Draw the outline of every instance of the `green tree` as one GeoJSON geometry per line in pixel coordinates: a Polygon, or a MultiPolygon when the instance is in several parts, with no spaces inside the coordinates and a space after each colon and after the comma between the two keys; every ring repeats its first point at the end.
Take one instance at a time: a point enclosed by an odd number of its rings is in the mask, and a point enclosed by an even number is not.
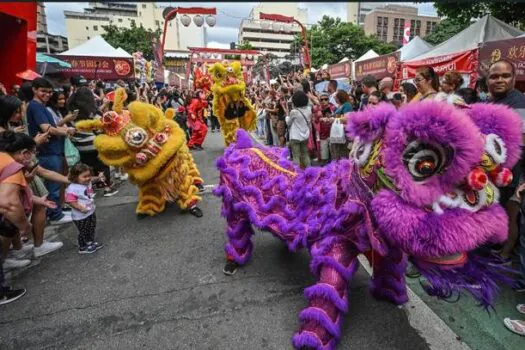
{"type": "Polygon", "coordinates": [[[438,15],[457,20],[461,23],[466,24],[470,23],[471,19],[479,18],[485,15],[490,14],[497,18],[522,29],[525,29],[525,3],[521,0],[507,0],[503,1],[483,0],[460,0],[448,1],[438,1],[434,2],[434,7],[436,8],[438,15]]]}
{"type": "Polygon", "coordinates": [[[254,48],[250,42],[246,40],[244,40],[240,45],[239,43],[238,48],[241,50],[254,50],[254,48]]]}
{"type": "Polygon", "coordinates": [[[111,23],[106,26],[102,26],[105,32],[102,36],[109,44],[116,48],[120,47],[129,53],[139,51],[143,52],[145,59],[150,60],[154,59],[152,39],[155,38],[160,38],[162,32],[159,27],[156,31],[149,29],[145,29],[142,25],[137,26],[134,20],[132,20],[129,28],[118,27],[111,23]]]}
{"type": "MultiPolygon", "coordinates": [[[[376,36],[366,35],[362,28],[352,23],[343,22],[340,18],[333,18],[328,16],[324,16],[321,20],[310,28],[307,32],[308,43],[311,48],[310,53],[313,67],[318,67],[326,63],[331,64],[336,63],[345,57],[352,59],[356,59],[371,49],[381,55],[390,53],[396,50],[394,45],[380,41],[376,36]]],[[[302,39],[298,36],[295,40],[297,45],[302,45],[302,39]]]]}
{"type": "Polygon", "coordinates": [[[449,39],[469,26],[470,21],[465,23],[453,18],[446,18],[437,25],[434,31],[425,37],[424,39],[431,44],[437,45],[449,39]]]}

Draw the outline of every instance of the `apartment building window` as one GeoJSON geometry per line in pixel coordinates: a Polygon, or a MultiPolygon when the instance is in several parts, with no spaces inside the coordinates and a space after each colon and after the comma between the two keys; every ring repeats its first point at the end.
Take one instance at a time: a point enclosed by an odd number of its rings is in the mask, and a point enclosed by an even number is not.
{"type": "Polygon", "coordinates": [[[437,25],[437,22],[429,21],[427,21],[426,24],[426,35],[427,35],[433,32],[435,29],[437,25]]]}
{"type": "Polygon", "coordinates": [[[377,19],[376,34],[378,38],[379,39],[385,42],[387,41],[388,25],[388,17],[384,17],[378,16],[377,19]]]}
{"type": "Polygon", "coordinates": [[[146,6],[146,4],[142,4],[142,8],[145,9],[146,9],[147,4],[146,6]]]}
{"type": "Polygon", "coordinates": [[[405,19],[401,18],[395,18],[394,21],[394,28],[393,41],[402,43],[401,42],[403,41],[404,27],[405,23],[405,19]]]}
{"type": "Polygon", "coordinates": [[[87,36],[87,40],[91,39],[90,38],[90,36],[87,36]]]}
{"type": "Polygon", "coordinates": [[[421,21],[419,20],[411,20],[410,39],[414,38],[416,36],[420,36],[421,26],[421,21]]]}
{"type": "Polygon", "coordinates": [[[96,25],[94,25],[93,28],[94,31],[98,31],[98,26],[96,25]]]}
{"type": "Polygon", "coordinates": [[[159,20],[156,20],[155,23],[157,26],[160,26],[160,24],[159,20]]]}
{"type": "Polygon", "coordinates": [[[90,27],[86,26],[86,30],[89,30],[89,28],[90,27]]]}
{"type": "Polygon", "coordinates": [[[121,23],[123,22],[122,18],[118,18],[118,22],[121,23]]]}

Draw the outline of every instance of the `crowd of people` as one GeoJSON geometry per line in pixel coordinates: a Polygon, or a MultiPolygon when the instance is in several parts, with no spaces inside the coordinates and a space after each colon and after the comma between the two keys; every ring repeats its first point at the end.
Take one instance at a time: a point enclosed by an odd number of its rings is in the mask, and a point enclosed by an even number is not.
{"type": "MultiPolygon", "coordinates": [[[[95,133],[75,130],[75,121],[94,118],[112,109],[111,95],[117,87],[126,88],[128,103],[137,100],[153,104],[163,110],[173,108],[176,112],[173,118],[184,130],[189,141],[194,130],[190,105],[196,97],[194,91],[167,86],[159,89],[154,85],[117,81],[113,87],[101,81],[89,82],[81,76],[76,76],[66,85],[58,87],[42,77],[16,85],[9,91],[1,84],[0,90],[0,227],[1,262],[0,273],[0,305],[15,300],[25,293],[25,289],[12,289],[4,285],[4,272],[31,264],[30,256],[37,258],[62,248],[62,242],[44,240],[44,230],[47,224],[58,225],[74,222],[78,230],[78,253],[83,254],[93,253],[104,246],[95,237],[96,220],[93,185],[104,196],[112,196],[118,192],[117,183],[128,178],[117,169],[111,169],[100,161],[93,143],[95,133]]],[[[304,169],[312,164],[322,166],[332,161],[348,158],[352,150],[352,141],[345,136],[344,125],[353,112],[374,107],[380,103],[389,103],[399,109],[405,104],[428,100],[446,101],[463,109],[476,102],[504,104],[514,109],[525,119],[525,96],[515,89],[515,68],[509,61],[501,60],[492,65],[486,78],[480,78],[472,89],[465,86],[462,75],[454,70],[445,73],[441,80],[431,67],[418,68],[414,82],[404,82],[395,87],[393,78],[387,77],[378,81],[374,76],[366,76],[358,83],[354,82],[346,89],[340,89],[338,81],[332,79],[327,71],[322,70],[307,76],[297,72],[281,76],[270,84],[258,82],[248,86],[246,94],[254,106],[257,116],[256,136],[269,146],[288,147],[294,162],[304,169]]],[[[509,217],[509,238],[503,246],[494,248],[493,253],[499,255],[505,264],[510,265],[514,256],[519,258],[523,276],[516,287],[516,292],[525,292],[525,205],[522,194],[525,189],[524,162],[520,162],[513,170],[514,180],[510,186],[501,190],[500,202],[507,210],[509,217]]],[[[218,119],[213,114],[211,95],[202,116],[204,124],[214,132],[221,131],[218,119]]],[[[515,332],[525,335],[525,321],[505,319],[505,324],[515,332]]],[[[202,149],[202,143],[189,146],[196,151],[202,149]]],[[[525,306],[520,305],[517,310],[523,310],[525,306]]]]}

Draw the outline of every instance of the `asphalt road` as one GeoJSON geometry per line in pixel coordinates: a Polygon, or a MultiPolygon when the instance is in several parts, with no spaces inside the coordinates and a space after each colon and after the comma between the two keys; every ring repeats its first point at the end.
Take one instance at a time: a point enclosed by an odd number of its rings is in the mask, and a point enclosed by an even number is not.
{"type": "MultiPolygon", "coordinates": [[[[16,277],[11,283],[28,288],[28,294],[18,301],[0,308],[0,349],[291,349],[290,339],[298,325],[297,313],[307,305],[302,293],[304,288],[315,282],[308,268],[309,257],[306,252],[295,254],[288,252],[283,244],[267,233],[258,233],[255,238],[255,248],[252,261],[230,278],[221,273],[224,261],[223,247],[225,222],[219,216],[220,201],[209,193],[205,194],[201,206],[205,216],[199,219],[187,214],[180,214],[175,205],[157,217],[138,221],[134,213],[134,188],[126,183],[117,196],[109,199],[101,198],[98,203],[98,238],[107,246],[91,256],[78,255],[75,248],[76,232],[72,224],[61,228],[59,235],[66,245],[59,251],[45,257],[16,277]]],[[[427,343],[410,325],[404,310],[387,303],[374,300],[367,292],[368,274],[361,268],[351,283],[350,310],[343,328],[343,337],[338,349],[429,349],[427,343]]],[[[214,160],[224,151],[220,134],[209,134],[203,151],[193,153],[207,184],[217,184],[218,178],[214,160]]]]}

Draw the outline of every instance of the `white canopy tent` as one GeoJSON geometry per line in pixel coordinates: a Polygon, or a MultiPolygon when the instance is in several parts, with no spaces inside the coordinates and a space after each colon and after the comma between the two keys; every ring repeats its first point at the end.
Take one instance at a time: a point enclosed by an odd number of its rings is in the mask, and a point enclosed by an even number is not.
{"type": "Polygon", "coordinates": [[[489,41],[508,39],[524,34],[522,31],[490,15],[487,15],[482,18],[451,38],[420,55],[412,58],[414,61],[457,53],[463,51],[468,51],[478,48],[479,44],[489,41]]]}
{"type": "Polygon", "coordinates": [[[108,43],[100,36],[96,36],[85,42],[67,51],[63,52],[57,55],[72,56],[87,56],[104,57],[127,58],[132,58],[132,56],[121,48],[116,49],[108,43]]]}
{"type": "Polygon", "coordinates": [[[377,57],[379,56],[374,50],[370,49],[364,54],[360,57],[354,61],[352,63],[352,80],[355,80],[355,63],[361,61],[377,57]]]}
{"type": "Polygon", "coordinates": [[[400,61],[409,60],[423,54],[427,52],[433,48],[433,46],[418,36],[416,36],[411,40],[404,46],[397,51],[400,52],[400,61]]]}

